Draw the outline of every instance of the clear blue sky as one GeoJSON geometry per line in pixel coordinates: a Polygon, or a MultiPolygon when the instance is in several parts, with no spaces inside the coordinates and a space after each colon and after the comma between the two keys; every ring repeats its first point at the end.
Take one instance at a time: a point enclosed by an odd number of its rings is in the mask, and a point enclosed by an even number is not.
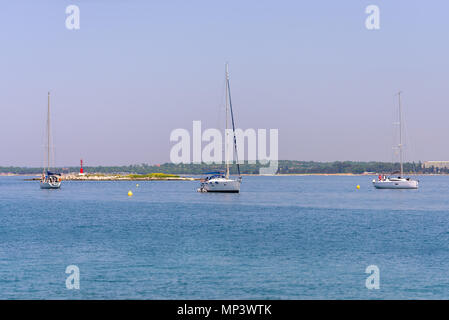
{"type": "Polygon", "coordinates": [[[402,89],[409,142],[409,160],[449,160],[449,40],[449,1],[376,0],[366,1],[108,1],[30,1],[3,1],[0,12],[0,165],[42,166],[47,90],[52,92],[54,142],[56,149],[56,165],[77,165],[81,157],[90,165],[108,164],[159,163],[169,161],[169,133],[176,128],[191,128],[193,120],[202,120],[205,127],[218,127],[223,119],[218,116],[223,90],[223,64],[229,60],[237,126],[243,128],[279,128],[279,158],[287,159],[328,161],[335,160],[392,160],[394,93],[402,89]],[[81,30],[71,32],[65,28],[65,7],[76,3],[81,9],[81,30]],[[365,6],[376,3],[380,8],[380,31],[370,31],[365,28],[365,6]]]}

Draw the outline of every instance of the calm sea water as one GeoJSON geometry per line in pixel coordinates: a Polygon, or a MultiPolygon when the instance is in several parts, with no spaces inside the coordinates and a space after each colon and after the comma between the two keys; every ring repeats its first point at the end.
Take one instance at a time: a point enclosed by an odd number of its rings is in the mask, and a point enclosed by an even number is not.
{"type": "Polygon", "coordinates": [[[139,187],[133,182],[64,182],[61,190],[40,190],[37,182],[25,182],[22,177],[0,177],[0,299],[281,299],[403,299],[414,298],[449,299],[449,176],[421,177],[421,188],[417,190],[374,190],[368,177],[338,177],[306,176],[301,177],[245,177],[240,194],[205,194],[196,192],[198,182],[139,182],[139,187]],[[65,285],[67,265],[77,265],[80,270],[80,290],[68,290],[65,285]],[[380,290],[367,290],[365,268],[373,264],[380,268],[380,290]],[[130,199],[127,195],[129,189],[135,193],[130,199]]]}

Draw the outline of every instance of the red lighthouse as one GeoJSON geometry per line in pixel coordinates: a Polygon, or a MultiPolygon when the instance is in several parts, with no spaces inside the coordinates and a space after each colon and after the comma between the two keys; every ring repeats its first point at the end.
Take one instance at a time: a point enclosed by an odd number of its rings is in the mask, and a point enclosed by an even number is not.
{"type": "Polygon", "coordinates": [[[79,174],[82,175],[84,175],[83,162],[82,158],[80,161],[80,170],[79,174]]]}

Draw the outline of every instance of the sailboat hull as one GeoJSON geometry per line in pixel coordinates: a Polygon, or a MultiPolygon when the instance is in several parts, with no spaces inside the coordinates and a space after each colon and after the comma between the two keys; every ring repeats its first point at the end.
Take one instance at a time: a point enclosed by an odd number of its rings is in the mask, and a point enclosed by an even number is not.
{"type": "Polygon", "coordinates": [[[221,179],[212,179],[203,183],[202,184],[199,190],[199,191],[204,192],[227,193],[239,193],[240,189],[240,184],[242,183],[238,180],[234,180],[228,179],[219,178],[221,179]]]}
{"type": "Polygon", "coordinates": [[[400,179],[395,179],[393,180],[385,180],[373,181],[373,184],[376,189],[418,189],[418,181],[414,180],[400,179]]]}
{"type": "Polygon", "coordinates": [[[57,176],[53,175],[49,175],[44,177],[40,180],[40,188],[43,189],[59,189],[61,185],[61,178],[57,176]]]}
{"type": "Polygon", "coordinates": [[[54,183],[46,182],[40,182],[40,188],[43,189],[59,189],[61,185],[61,182],[54,183]]]}

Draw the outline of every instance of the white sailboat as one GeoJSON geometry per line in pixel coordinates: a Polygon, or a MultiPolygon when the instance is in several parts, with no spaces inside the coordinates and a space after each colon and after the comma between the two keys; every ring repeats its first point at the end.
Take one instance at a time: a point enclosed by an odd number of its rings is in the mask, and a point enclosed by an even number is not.
{"type": "Polygon", "coordinates": [[[47,169],[44,168],[40,182],[40,189],[59,189],[61,185],[61,175],[57,173],[50,172],[50,151],[51,147],[50,124],[50,91],[48,94],[48,99],[47,122],[47,169]]]}
{"type": "Polygon", "coordinates": [[[237,149],[235,129],[235,123],[234,121],[229,78],[228,63],[225,67],[226,71],[226,92],[225,97],[226,103],[226,125],[225,129],[226,145],[226,172],[210,172],[205,174],[209,175],[203,180],[199,189],[197,190],[200,192],[211,192],[234,193],[239,193],[242,180],[237,155],[237,149]],[[228,120],[230,114],[233,133],[233,142],[236,159],[238,174],[239,178],[235,179],[230,177],[230,165],[229,160],[230,150],[228,144],[228,136],[229,132],[228,127],[228,120]]]}
{"type": "Polygon", "coordinates": [[[401,92],[398,93],[399,105],[399,145],[398,145],[400,161],[400,171],[398,172],[399,176],[396,177],[390,176],[379,175],[378,180],[374,179],[373,182],[374,187],[378,189],[417,189],[419,182],[410,178],[404,178],[403,161],[403,154],[402,131],[402,113],[401,96],[401,92]]]}

